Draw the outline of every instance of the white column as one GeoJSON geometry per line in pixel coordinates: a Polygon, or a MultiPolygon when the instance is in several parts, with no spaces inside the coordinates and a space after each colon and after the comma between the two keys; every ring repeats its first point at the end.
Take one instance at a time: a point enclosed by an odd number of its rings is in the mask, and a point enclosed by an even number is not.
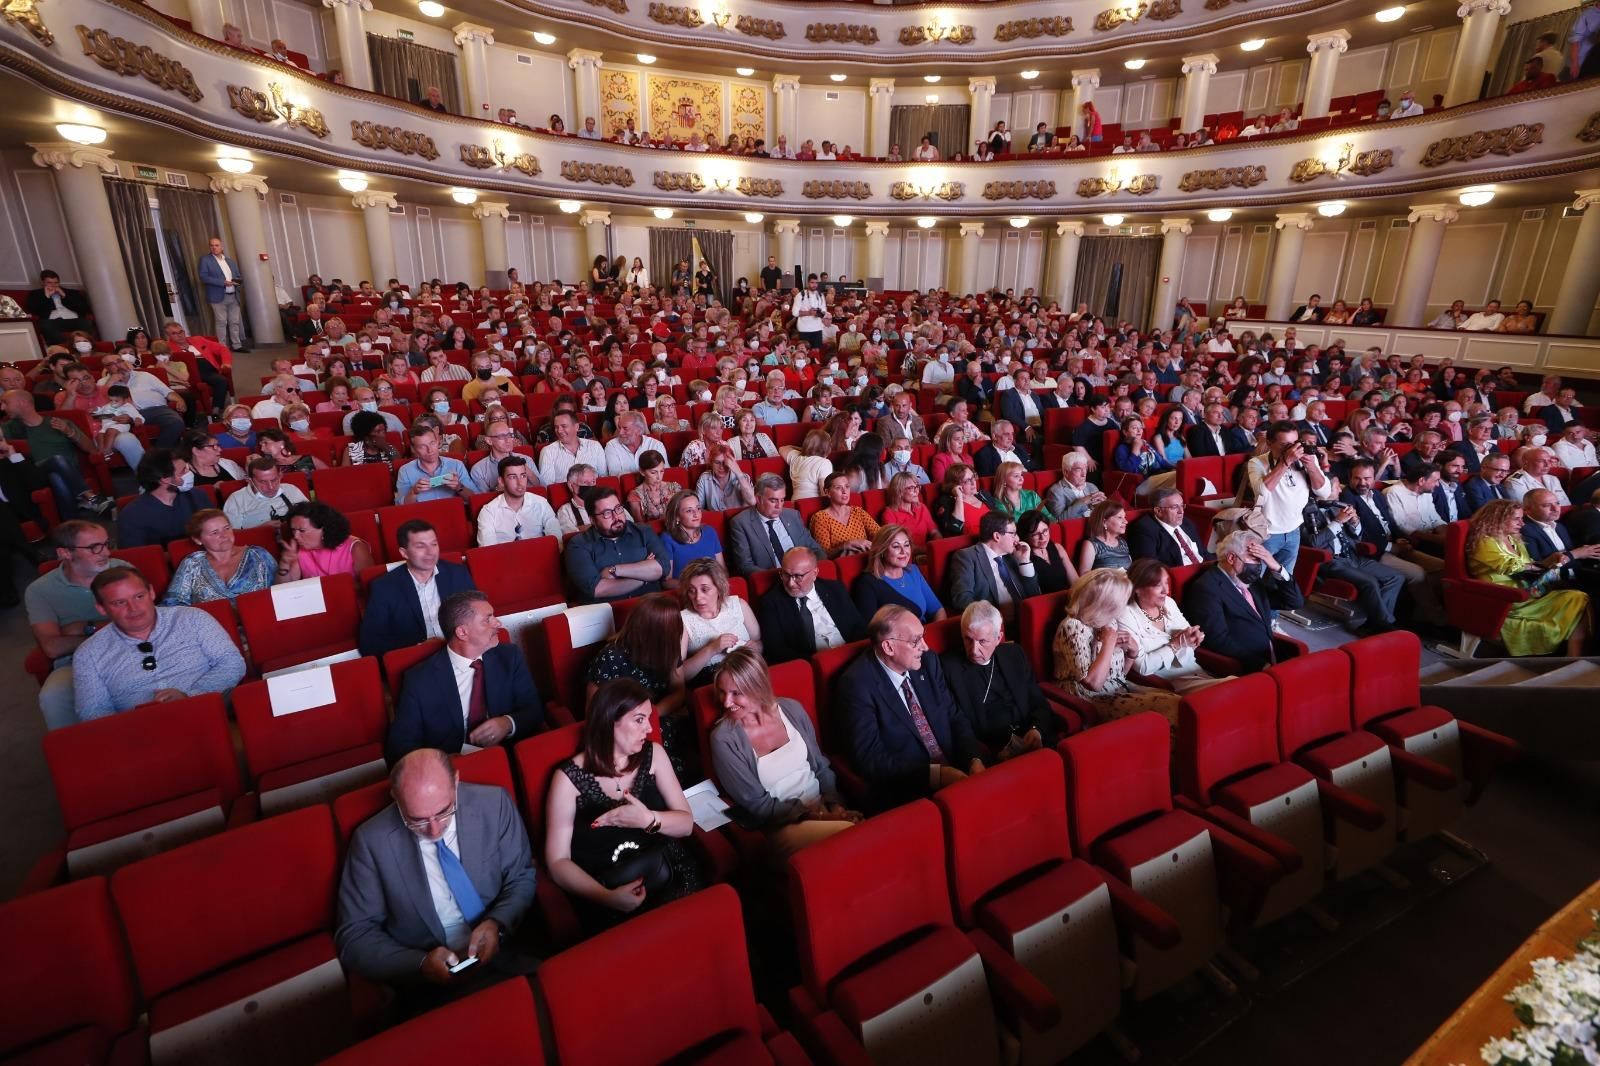
{"type": "Polygon", "coordinates": [[[1545,324],[1546,334],[1587,335],[1596,302],[1600,295],[1600,188],[1579,190],[1573,208],[1583,213],[1552,312],[1545,324]]]}
{"type": "MultiPolygon", "coordinates": [[[[31,143],[34,164],[54,170],[68,236],[80,269],[82,283],[104,332],[109,336],[142,319],[133,298],[118,249],[120,245],[102,175],[117,176],[118,170],[110,150],[63,142],[31,143]]],[[[158,328],[160,323],[148,323],[148,328],[158,328]]]]}
{"type": "Polygon", "coordinates": [[[1385,325],[1415,328],[1422,325],[1447,224],[1457,220],[1459,213],[1453,205],[1439,203],[1413,206],[1408,217],[1411,229],[1400,273],[1398,291],[1385,321],[1385,325]]]}
{"type": "Polygon", "coordinates": [[[960,226],[961,249],[960,270],[958,278],[957,290],[960,295],[976,294],[978,287],[978,278],[980,245],[984,230],[984,222],[962,222],[960,226]]]}
{"type": "Polygon", "coordinates": [[[269,262],[263,259],[268,250],[260,199],[268,193],[265,178],[251,174],[239,175],[221,172],[209,174],[211,191],[222,194],[231,232],[231,252],[242,274],[243,296],[250,320],[250,334],[256,344],[278,344],[284,341],[274,278],[269,262]]]}
{"type": "Polygon", "coordinates": [[[1187,133],[1198,130],[1204,123],[1210,77],[1217,72],[1219,60],[1213,53],[1184,57],[1181,70],[1184,76],[1180,126],[1181,131],[1187,133]]]}
{"type": "Polygon", "coordinates": [[[466,92],[466,114],[488,120],[493,118],[490,112],[491,92],[488,65],[488,48],[495,42],[492,28],[468,22],[460,22],[452,28],[454,42],[461,50],[466,92]]]}
{"type": "Polygon", "coordinates": [[[1086,138],[1088,131],[1084,128],[1082,110],[1084,105],[1093,102],[1095,93],[1100,83],[1100,71],[1096,69],[1078,69],[1071,72],[1070,111],[1066,122],[1058,123],[1078,133],[1081,138],[1086,138]]]}
{"type": "Polygon", "coordinates": [[[892,103],[895,89],[895,82],[893,78],[882,79],[874,78],[869,80],[870,106],[870,130],[868,154],[881,159],[889,154],[890,138],[889,134],[892,103]]]}
{"type": "MultiPolygon", "coordinates": [[[[777,255],[779,268],[786,273],[794,269],[797,263],[797,251],[800,221],[792,219],[774,220],[774,232],[777,238],[777,255]]],[[[800,277],[795,279],[796,287],[802,286],[805,278],[800,277]]]]}
{"type": "Polygon", "coordinates": [[[1056,225],[1056,238],[1052,249],[1051,288],[1061,306],[1069,312],[1075,308],[1075,290],[1076,268],[1079,255],[1081,240],[1085,232],[1085,224],[1079,221],[1061,220],[1056,225]]]}
{"type": "Polygon", "coordinates": [[[371,0],[322,0],[323,6],[333,11],[342,75],[346,86],[371,91],[374,86],[364,24],[364,12],[372,9],[371,0]]]}
{"type": "Polygon", "coordinates": [[[968,89],[971,99],[971,118],[968,141],[965,146],[940,146],[941,155],[947,159],[959,150],[964,156],[971,157],[977,141],[987,139],[992,126],[991,117],[991,105],[997,82],[995,77],[982,77],[969,80],[968,89]]]}
{"type": "Polygon", "coordinates": [[[583,211],[578,219],[585,231],[587,255],[577,276],[587,277],[590,265],[596,257],[604,255],[609,258],[609,250],[607,246],[607,228],[610,223],[610,211],[592,209],[583,211]]]}
{"type": "Polygon", "coordinates": [[[790,150],[799,150],[798,100],[799,76],[790,74],[776,74],[773,79],[773,139],[775,144],[778,137],[783,136],[790,150]]]}
{"type": "Polygon", "coordinates": [[[484,251],[485,283],[492,289],[499,290],[507,287],[506,272],[509,266],[509,252],[505,226],[510,213],[508,203],[480,201],[473,206],[473,216],[480,220],[484,251]]]}
{"type": "Polygon", "coordinates": [[[1318,118],[1328,115],[1339,56],[1348,50],[1349,31],[1342,28],[1309,35],[1307,51],[1311,58],[1301,118],[1318,118]]]}
{"type": "Polygon", "coordinates": [[[1444,106],[1451,107],[1479,99],[1485,72],[1490,64],[1491,52],[1498,35],[1502,18],[1511,12],[1510,0],[1465,0],[1455,14],[1463,20],[1445,94],[1444,106]]]}
{"type": "Polygon", "coordinates": [[[1293,290],[1297,279],[1303,248],[1305,232],[1312,228],[1313,222],[1311,214],[1304,212],[1282,212],[1277,215],[1276,228],[1278,232],[1277,242],[1272,255],[1266,293],[1267,319],[1271,321],[1284,321],[1292,309],[1293,290]]]}
{"type": "Polygon", "coordinates": [[[865,222],[865,232],[867,240],[867,264],[865,276],[870,284],[875,281],[881,283],[885,275],[886,243],[889,225],[886,221],[870,221],[865,222]]]}
{"type": "Polygon", "coordinates": [[[224,36],[224,26],[226,22],[226,14],[220,0],[189,0],[188,6],[192,28],[198,33],[216,40],[222,40],[224,36]]]}
{"type": "Polygon", "coordinates": [[[374,285],[379,286],[389,278],[397,275],[397,261],[394,249],[390,211],[398,206],[395,193],[372,190],[366,190],[353,195],[352,202],[362,212],[369,255],[369,264],[374,285]]]}
{"type": "Polygon", "coordinates": [[[1192,221],[1187,218],[1163,218],[1161,222],[1162,246],[1158,269],[1158,279],[1154,294],[1150,318],[1152,330],[1170,329],[1177,299],[1183,295],[1178,289],[1188,235],[1193,231],[1192,221]]]}
{"type": "MultiPolygon", "coordinates": [[[[574,80],[576,111],[568,125],[570,130],[575,132],[584,128],[585,118],[595,117],[597,128],[603,130],[605,126],[601,110],[599,73],[603,65],[601,52],[576,47],[567,53],[569,67],[574,73],[574,80]]],[[[660,136],[665,131],[650,131],[660,136]]],[[[587,277],[587,263],[583,274],[587,277]]]]}

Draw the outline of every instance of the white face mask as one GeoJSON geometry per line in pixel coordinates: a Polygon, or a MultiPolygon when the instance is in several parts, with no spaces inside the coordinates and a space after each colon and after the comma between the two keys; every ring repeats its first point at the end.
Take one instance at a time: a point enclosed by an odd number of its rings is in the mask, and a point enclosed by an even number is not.
{"type": "Polygon", "coordinates": [[[130,367],[137,366],[137,357],[132,353],[123,353],[120,358],[130,367]]]}
{"type": "Polygon", "coordinates": [[[908,450],[897,450],[892,453],[892,461],[898,464],[908,464],[911,460],[912,453],[908,450]]]}
{"type": "Polygon", "coordinates": [[[1540,433],[1536,433],[1530,439],[1530,444],[1537,447],[1542,446],[1546,443],[1547,438],[1546,434],[1540,433]]]}
{"type": "Polygon", "coordinates": [[[289,425],[291,430],[298,433],[302,433],[308,431],[310,427],[310,421],[307,419],[296,419],[290,421],[289,425]]]}
{"type": "Polygon", "coordinates": [[[186,470],[178,486],[179,491],[187,492],[194,488],[195,481],[195,476],[193,470],[186,470]]]}
{"type": "Polygon", "coordinates": [[[365,412],[377,412],[379,404],[374,400],[359,402],[360,409],[365,412]]]}
{"type": "Polygon", "coordinates": [[[363,352],[370,352],[372,349],[372,344],[368,341],[360,341],[358,347],[363,352]]]}
{"type": "Polygon", "coordinates": [[[1458,411],[1452,411],[1447,413],[1447,419],[1449,422],[1456,423],[1460,422],[1462,418],[1462,412],[1458,411]]]}
{"type": "Polygon", "coordinates": [[[93,346],[92,342],[80,340],[74,342],[74,349],[80,353],[86,353],[92,350],[93,346]]]}
{"type": "Polygon", "coordinates": [[[236,434],[242,435],[249,432],[251,427],[251,420],[247,418],[235,418],[230,420],[230,429],[236,434]]]}
{"type": "Polygon", "coordinates": [[[807,360],[803,359],[796,359],[794,362],[794,367],[797,371],[802,370],[807,366],[807,360]]]}

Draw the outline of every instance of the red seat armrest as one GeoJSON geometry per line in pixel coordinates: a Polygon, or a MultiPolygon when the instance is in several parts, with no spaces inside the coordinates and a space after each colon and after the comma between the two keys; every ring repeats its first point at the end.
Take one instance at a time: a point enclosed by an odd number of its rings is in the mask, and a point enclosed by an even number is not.
{"type": "Polygon", "coordinates": [[[1176,796],[1175,805],[1221,829],[1226,830],[1269,855],[1285,873],[1294,872],[1302,866],[1303,858],[1295,847],[1279,836],[1261,828],[1220,805],[1203,807],[1188,797],[1176,796]]]}
{"type": "Polygon", "coordinates": [[[1337,818],[1369,832],[1381,828],[1387,818],[1382,808],[1370,800],[1322,778],[1317,778],[1317,784],[1326,822],[1330,818],[1337,818]]]}
{"type": "Polygon", "coordinates": [[[53,848],[37,861],[18,890],[18,896],[42,891],[61,883],[66,879],[66,852],[64,848],[53,848]]]}
{"type": "Polygon", "coordinates": [[[1255,916],[1264,901],[1268,890],[1285,875],[1284,869],[1272,854],[1212,821],[1207,825],[1211,834],[1221,896],[1235,912],[1247,916],[1255,916]]]}
{"type": "Polygon", "coordinates": [[[1035,1030],[1044,1031],[1052,1028],[1060,1022],[1062,1012],[1061,1005],[1049,988],[982,930],[972,930],[966,934],[978,951],[997,997],[1003,1005],[1035,1030]]]}
{"type": "Polygon", "coordinates": [[[1161,907],[1139,895],[1129,886],[1113,876],[1103,874],[1103,880],[1107,884],[1118,923],[1129,928],[1142,939],[1159,949],[1169,949],[1176,946],[1182,939],[1181,928],[1173,917],[1161,907]]]}
{"type": "Polygon", "coordinates": [[[1196,649],[1196,662],[1209,673],[1218,677],[1239,676],[1244,673],[1242,664],[1235,658],[1202,647],[1196,649]]]}
{"type": "Polygon", "coordinates": [[[704,861],[704,869],[713,883],[726,881],[739,864],[737,851],[727,837],[717,832],[706,832],[696,826],[691,835],[691,844],[697,850],[704,861]]]}
{"type": "Polygon", "coordinates": [[[1397,745],[1389,745],[1391,760],[1398,774],[1407,782],[1412,782],[1442,792],[1457,788],[1461,780],[1449,768],[1433,760],[1416,755],[1397,745]]]}
{"type": "Polygon", "coordinates": [[[765,1044],[776,1066],[811,1066],[812,1060],[805,1052],[794,1036],[786,1032],[779,1032],[772,1036],[765,1038],[765,1044]]]}
{"type": "Polygon", "coordinates": [[[814,1058],[831,1066],[873,1066],[873,1061],[859,1039],[834,1011],[826,1010],[802,1018],[797,1030],[809,1037],[810,1049],[814,1058]]]}
{"type": "Polygon", "coordinates": [[[571,711],[558,701],[550,701],[545,704],[547,722],[547,726],[553,729],[575,724],[576,720],[571,711]]]}
{"type": "Polygon", "coordinates": [[[1495,770],[1502,764],[1516,760],[1521,755],[1521,746],[1514,740],[1458,718],[1457,722],[1462,748],[1463,774],[1471,785],[1470,802],[1475,802],[1495,770]]]}

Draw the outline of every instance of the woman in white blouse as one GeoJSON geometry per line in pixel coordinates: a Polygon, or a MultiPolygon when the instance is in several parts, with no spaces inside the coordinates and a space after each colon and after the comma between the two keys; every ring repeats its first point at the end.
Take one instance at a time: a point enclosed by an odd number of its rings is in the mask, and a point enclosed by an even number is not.
{"type": "Polygon", "coordinates": [[[800,447],[784,446],[780,451],[788,463],[790,484],[792,488],[791,501],[822,496],[822,483],[833,471],[833,464],[829,458],[830,442],[829,434],[822,430],[812,430],[806,434],[800,447]]]}
{"type": "Polygon", "coordinates": [[[731,595],[726,570],[713,556],[692,560],[682,571],[679,584],[685,639],[684,676],[696,684],[709,683],[711,671],[735,648],[748,647],[758,656],[761,651],[760,628],[752,609],[741,597],[731,595]]]}
{"type": "Polygon", "coordinates": [[[1127,573],[1133,587],[1132,596],[1116,622],[1118,627],[1132,633],[1140,647],[1130,666],[1132,672],[1148,678],[1161,678],[1180,694],[1226,680],[1209,674],[1197,664],[1195,652],[1204,637],[1200,628],[1189,624],[1170,594],[1170,578],[1165,566],[1152,557],[1135,560],[1127,573]]]}
{"type": "Polygon", "coordinates": [[[627,274],[627,285],[634,287],[643,287],[649,284],[648,273],[641,258],[636,256],[627,274]]]}

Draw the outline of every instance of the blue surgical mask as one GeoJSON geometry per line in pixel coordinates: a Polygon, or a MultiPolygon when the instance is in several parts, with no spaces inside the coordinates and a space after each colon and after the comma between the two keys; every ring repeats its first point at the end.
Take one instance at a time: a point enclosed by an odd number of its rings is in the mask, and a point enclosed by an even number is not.
{"type": "Polygon", "coordinates": [[[448,413],[450,409],[450,405],[448,401],[436,401],[430,406],[435,413],[443,415],[448,413]]]}
{"type": "Polygon", "coordinates": [[[360,402],[360,409],[365,412],[377,412],[379,404],[374,400],[360,402]]]}
{"type": "Polygon", "coordinates": [[[290,421],[289,426],[292,431],[299,433],[307,432],[310,428],[310,421],[307,419],[296,419],[290,421]]]}
{"type": "Polygon", "coordinates": [[[252,424],[250,418],[234,418],[229,421],[230,429],[236,434],[242,435],[249,432],[252,424]]]}

